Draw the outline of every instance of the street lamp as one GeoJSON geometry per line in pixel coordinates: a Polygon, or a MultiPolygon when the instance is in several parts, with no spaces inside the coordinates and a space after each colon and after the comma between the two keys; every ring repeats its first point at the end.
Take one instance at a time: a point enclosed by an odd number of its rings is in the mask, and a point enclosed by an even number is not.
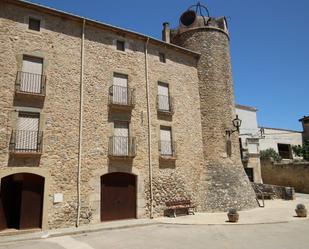
{"type": "Polygon", "coordinates": [[[236,118],[232,120],[233,125],[236,129],[235,130],[231,129],[230,130],[226,130],[226,133],[229,137],[232,133],[237,132],[239,133],[239,129],[242,123],[242,122],[241,118],[240,120],[237,114],[236,117],[236,118]]]}

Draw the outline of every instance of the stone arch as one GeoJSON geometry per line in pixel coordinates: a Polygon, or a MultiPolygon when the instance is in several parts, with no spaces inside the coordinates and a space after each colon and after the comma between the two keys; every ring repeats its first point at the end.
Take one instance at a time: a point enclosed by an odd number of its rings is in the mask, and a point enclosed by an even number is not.
{"type": "Polygon", "coordinates": [[[146,204],[145,198],[144,179],[141,175],[138,169],[134,167],[126,167],[126,165],[121,165],[121,167],[115,166],[106,167],[98,169],[94,172],[94,177],[89,181],[90,187],[93,191],[89,196],[90,200],[90,204],[94,211],[93,216],[92,223],[97,223],[101,222],[100,207],[101,209],[101,176],[105,175],[109,173],[126,173],[130,174],[135,175],[136,179],[136,218],[145,218],[145,213],[146,209],[145,208],[146,204]]]}
{"type": "Polygon", "coordinates": [[[50,182],[50,175],[48,170],[30,167],[21,167],[15,168],[7,168],[0,171],[0,186],[2,186],[3,181],[5,181],[11,177],[9,176],[13,176],[16,175],[17,177],[23,175],[29,175],[26,177],[32,176],[37,179],[42,178],[43,183],[44,183],[42,191],[42,204],[41,213],[42,211],[41,218],[40,227],[43,231],[44,230],[48,229],[48,198],[50,182]]]}

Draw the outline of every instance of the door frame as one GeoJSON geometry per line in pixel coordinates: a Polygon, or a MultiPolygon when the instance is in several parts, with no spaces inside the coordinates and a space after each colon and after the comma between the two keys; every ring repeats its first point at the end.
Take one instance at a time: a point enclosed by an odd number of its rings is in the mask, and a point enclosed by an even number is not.
{"type": "Polygon", "coordinates": [[[44,178],[44,183],[43,200],[42,215],[42,219],[41,230],[47,230],[48,228],[48,213],[49,205],[48,198],[50,186],[51,178],[49,171],[45,169],[42,169],[30,167],[17,168],[13,167],[15,168],[11,168],[0,170],[0,187],[2,178],[6,177],[7,176],[22,173],[27,173],[36,175],[40,176],[44,178]]]}

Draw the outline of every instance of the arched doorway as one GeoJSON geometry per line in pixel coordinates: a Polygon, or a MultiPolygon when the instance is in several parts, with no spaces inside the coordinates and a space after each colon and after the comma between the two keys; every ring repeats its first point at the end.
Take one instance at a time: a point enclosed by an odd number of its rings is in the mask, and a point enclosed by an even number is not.
{"type": "Polygon", "coordinates": [[[18,173],[11,175],[7,176],[1,179],[0,206],[0,229],[6,229],[10,228],[15,229],[19,229],[42,228],[42,214],[44,190],[44,178],[38,175],[27,173],[18,173]]]}
{"type": "Polygon", "coordinates": [[[101,176],[101,221],[105,221],[136,218],[136,176],[131,174],[125,173],[120,173],[111,173],[101,176]]]}

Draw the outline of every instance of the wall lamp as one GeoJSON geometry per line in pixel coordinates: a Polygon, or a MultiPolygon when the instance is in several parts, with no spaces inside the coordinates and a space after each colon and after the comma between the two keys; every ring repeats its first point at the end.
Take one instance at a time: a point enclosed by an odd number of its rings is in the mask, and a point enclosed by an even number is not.
{"type": "Polygon", "coordinates": [[[239,119],[238,115],[236,115],[236,118],[232,120],[233,126],[237,129],[232,130],[234,129],[226,130],[226,134],[230,137],[231,134],[235,132],[238,132],[239,134],[239,129],[241,125],[242,121],[243,120],[239,119]]]}

